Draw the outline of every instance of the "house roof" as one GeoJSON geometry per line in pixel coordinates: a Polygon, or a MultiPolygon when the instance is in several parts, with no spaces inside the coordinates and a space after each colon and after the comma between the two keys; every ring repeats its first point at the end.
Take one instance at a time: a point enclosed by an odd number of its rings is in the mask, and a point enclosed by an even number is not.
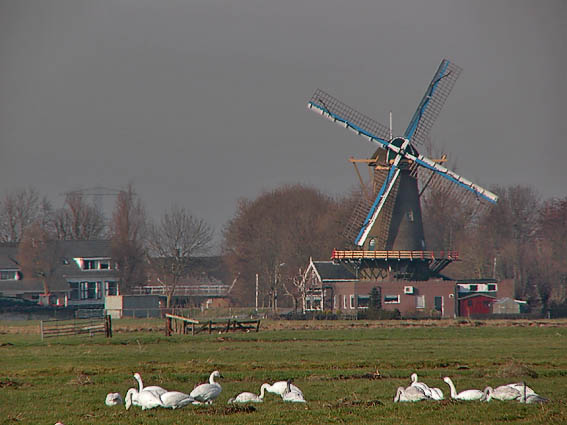
{"type": "Polygon", "coordinates": [[[312,263],[316,271],[323,282],[330,281],[351,281],[358,280],[356,276],[341,263],[335,263],[331,261],[313,261],[312,263]]]}
{"type": "Polygon", "coordinates": [[[19,269],[19,266],[16,260],[17,250],[17,246],[13,244],[0,244],[0,269],[19,269]]]}

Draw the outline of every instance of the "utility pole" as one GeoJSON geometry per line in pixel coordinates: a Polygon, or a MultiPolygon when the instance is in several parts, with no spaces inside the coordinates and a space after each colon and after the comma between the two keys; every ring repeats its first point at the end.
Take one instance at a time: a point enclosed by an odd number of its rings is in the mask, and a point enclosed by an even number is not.
{"type": "Polygon", "coordinates": [[[259,284],[259,277],[258,273],[256,273],[255,292],[255,306],[256,314],[258,311],[258,302],[259,284]]]}

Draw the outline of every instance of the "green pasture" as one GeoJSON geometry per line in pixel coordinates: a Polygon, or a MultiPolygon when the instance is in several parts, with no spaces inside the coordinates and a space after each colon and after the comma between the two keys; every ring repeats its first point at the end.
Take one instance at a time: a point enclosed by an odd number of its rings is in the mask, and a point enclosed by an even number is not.
{"type": "MultiPolygon", "coordinates": [[[[87,424],[340,424],[344,423],[381,424],[567,424],[567,327],[564,322],[553,326],[466,326],[394,327],[377,328],[358,326],[349,329],[344,322],[322,329],[304,329],[306,325],[318,326],[316,321],[297,324],[298,329],[266,330],[259,332],[166,337],[158,327],[150,324],[142,330],[115,331],[113,338],[79,336],[54,338],[41,342],[39,335],[20,323],[22,333],[4,332],[0,333],[0,424],[54,424],[59,420],[66,425],[87,424]],[[128,388],[136,386],[132,374],[139,371],[147,385],[160,385],[168,389],[189,392],[216,368],[224,375],[222,396],[211,406],[188,406],[179,410],[158,409],[145,411],[135,407],[126,412],[123,406],[106,407],[104,401],[107,392],[119,392],[124,396],[128,388]],[[451,376],[458,390],[525,381],[540,394],[551,400],[543,405],[526,405],[515,402],[454,402],[449,399],[449,388],[442,380],[442,376],[451,376]],[[276,395],[268,394],[263,404],[254,404],[255,410],[227,406],[227,399],[242,391],[258,392],[261,383],[290,378],[304,391],[308,404],[284,404],[276,395]],[[409,385],[409,375],[415,371],[426,384],[442,389],[447,399],[441,402],[404,403],[394,404],[392,400],[397,387],[409,385]]],[[[3,321],[0,330],[15,325],[3,321]]]]}

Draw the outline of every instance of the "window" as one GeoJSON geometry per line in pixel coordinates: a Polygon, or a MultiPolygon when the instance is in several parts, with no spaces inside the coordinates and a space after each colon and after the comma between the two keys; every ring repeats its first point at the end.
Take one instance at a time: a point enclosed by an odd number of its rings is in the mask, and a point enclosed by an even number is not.
{"type": "Polygon", "coordinates": [[[344,309],[347,309],[348,308],[347,301],[347,297],[345,294],[343,297],[343,305],[344,309]]]}
{"type": "Polygon", "coordinates": [[[497,289],[497,288],[496,284],[488,284],[488,291],[496,291],[497,289]]]}
{"type": "Polygon", "coordinates": [[[17,280],[17,271],[13,270],[4,270],[0,271],[0,280],[17,280]]]}
{"type": "Polygon", "coordinates": [[[118,287],[117,282],[112,281],[109,281],[105,282],[105,296],[109,296],[118,295],[118,287]]]}
{"type": "Polygon", "coordinates": [[[398,295],[385,295],[384,298],[384,302],[385,304],[389,304],[400,303],[400,296],[398,295]]]}
{"type": "Polygon", "coordinates": [[[96,269],[96,264],[95,260],[84,260],[83,263],[83,270],[92,270],[96,269]]]}
{"type": "Polygon", "coordinates": [[[350,309],[354,309],[355,307],[355,297],[354,295],[350,295],[350,309]]]}
{"type": "Polygon", "coordinates": [[[88,298],[88,282],[80,282],[79,286],[80,292],[80,299],[83,300],[88,298]]]}
{"type": "Polygon", "coordinates": [[[86,282],[87,286],[87,299],[95,299],[97,295],[97,283],[95,282],[86,282]]]}
{"type": "Polygon", "coordinates": [[[472,292],[476,292],[478,289],[478,285],[474,284],[470,284],[472,285],[469,285],[469,290],[472,292]]]}
{"type": "Polygon", "coordinates": [[[371,251],[375,251],[376,249],[376,242],[375,238],[372,238],[369,243],[369,250],[371,251]]]}
{"type": "Polygon", "coordinates": [[[70,287],[70,300],[78,300],[80,299],[79,290],[79,282],[71,282],[69,283],[70,287]]]}
{"type": "Polygon", "coordinates": [[[416,297],[416,308],[419,309],[424,309],[425,307],[425,295],[419,295],[417,296],[416,297]]]}
{"type": "Polygon", "coordinates": [[[371,296],[363,295],[359,295],[357,301],[358,308],[360,308],[365,309],[369,307],[370,297],[371,296]]]}
{"type": "Polygon", "coordinates": [[[110,265],[109,261],[105,260],[101,260],[99,263],[99,269],[102,270],[108,270],[110,269],[110,265]]]}

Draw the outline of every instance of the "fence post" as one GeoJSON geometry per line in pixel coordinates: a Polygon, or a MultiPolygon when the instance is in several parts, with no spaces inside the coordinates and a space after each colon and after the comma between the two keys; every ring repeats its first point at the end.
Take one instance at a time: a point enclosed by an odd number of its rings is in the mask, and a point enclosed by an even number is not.
{"type": "Polygon", "coordinates": [[[41,341],[45,340],[44,339],[44,335],[43,320],[40,321],[40,325],[41,341]]]}
{"type": "Polygon", "coordinates": [[[106,315],[105,318],[105,334],[107,338],[111,338],[112,336],[112,326],[111,317],[110,315],[106,315]]]}

